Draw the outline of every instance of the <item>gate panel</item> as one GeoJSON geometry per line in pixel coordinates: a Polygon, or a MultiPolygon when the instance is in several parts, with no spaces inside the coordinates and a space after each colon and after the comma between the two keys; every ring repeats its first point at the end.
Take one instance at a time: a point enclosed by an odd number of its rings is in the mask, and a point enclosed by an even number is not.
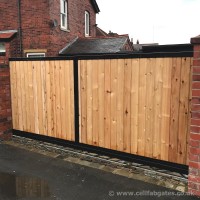
{"type": "Polygon", "coordinates": [[[81,113],[80,118],[80,142],[82,143],[139,155],[162,160],[183,164],[187,164],[187,159],[188,155],[187,151],[190,117],[190,98],[191,68],[192,58],[188,57],[182,57],[178,58],[149,58],[117,59],[95,60],[79,60],[79,71],[80,75],[79,86],[80,105],[79,112],[81,113]]]}
{"type": "Polygon", "coordinates": [[[11,78],[12,107],[13,123],[13,128],[17,130],[44,135],[67,140],[73,141],[75,140],[74,121],[74,91],[73,68],[73,61],[61,61],[14,61],[10,62],[11,78]]]}

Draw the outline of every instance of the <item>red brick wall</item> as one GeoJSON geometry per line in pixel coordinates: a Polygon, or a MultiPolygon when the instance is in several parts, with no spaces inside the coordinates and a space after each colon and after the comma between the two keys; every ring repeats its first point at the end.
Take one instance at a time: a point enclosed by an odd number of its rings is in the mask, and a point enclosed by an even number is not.
{"type": "Polygon", "coordinates": [[[200,196],[200,38],[194,38],[191,40],[194,45],[194,53],[193,68],[192,89],[192,108],[191,112],[192,112],[191,126],[190,131],[189,152],[189,175],[188,184],[189,192],[190,192],[196,195],[200,196]]]}
{"type": "Polygon", "coordinates": [[[21,22],[23,42],[23,48],[24,50],[29,49],[49,49],[49,42],[50,36],[49,38],[50,31],[50,27],[49,22],[50,24],[49,9],[49,0],[33,0],[35,1],[27,0],[21,0],[21,22]]]}
{"type": "Polygon", "coordinates": [[[11,30],[15,29],[16,30],[18,29],[17,12],[17,4],[18,0],[0,0],[0,19],[1,17],[0,24],[0,31],[5,30],[11,30]]]}
{"type": "MultiPolygon", "coordinates": [[[[0,31],[11,30],[18,30],[18,0],[8,0],[10,1],[4,0],[0,0],[0,31]]],[[[3,58],[2,56],[0,59],[0,65],[4,59],[7,64],[8,60],[8,55],[9,53],[9,56],[16,57],[19,55],[19,49],[18,34],[13,41],[15,41],[15,50],[11,52],[9,48],[9,52],[7,52],[6,57],[3,58]],[[12,54],[13,53],[15,54],[12,54]]],[[[7,42],[7,49],[9,44],[7,42]]],[[[13,44],[13,42],[10,43],[13,44]]]]}
{"type": "MultiPolygon", "coordinates": [[[[89,0],[68,0],[68,11],[69,31],[64,31],[60,29],[60,0],[21,0],[21,12],[22,34],[23,40],[22,44],[23,50],[38,49],[47,49],[47,56],[57,56],[60,50],[68,43],[78,36],[83,38],[85,35],[84,30],[85,22],[84,18],[86,9],[90,14],[90,34],[92,37],[96,36],[96,31],[95,27],[96,21],[96,14],[89,0]],[[59,26],[55,27],[53,25],[53,20],[57,20],[59,26]]],[[[18,0],[0,0],[0,11],[1,15],[0,26],[0,30],[10,30],[14,29],[18,30],[18,13],[17,4],[18,0]]],[[[16,35],[15,44],[13,44],[16,48],[11,50],[11,56],[16,57],[20,56],[19,51],[19,34],[16,35]]]]}
{"type": "Polygon", "coordinates": [[[88,11],[90,14],[90,36],[95,37],[96,35],[96,30],[95,26],[96,22],[96,14],[90,2],[90,0],[68,0],[68,17],[69,31],[65,31],[61,30],[60,25],[60,0],[50,0],[50,18],[52,22],[55,18],[57,20],[58,24],[58,26],[50,29],[50,50],[49,48],[50,55],[57,55],[60,50],[65,47],[67,43],[68,43],[77,37],[84,37],[85,35],[85,11],[88,11]]]}
{"type": "Polygon", "coordinates": [[[12,123],[11,120],[11,107],[10,98],[11,100],[10,93],[10,85],[9,72],[9,68],[1,68],[2,66],[0,65],[0,139],[5,139],[11,136],[12,123]]]}

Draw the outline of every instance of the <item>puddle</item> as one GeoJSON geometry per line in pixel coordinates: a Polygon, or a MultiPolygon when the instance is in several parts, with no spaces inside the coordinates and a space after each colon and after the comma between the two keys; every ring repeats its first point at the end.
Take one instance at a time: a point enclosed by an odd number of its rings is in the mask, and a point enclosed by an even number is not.
{"type": "Polygon", "coordinates": [[[0,200],[5,200],[24,199],[44,199],[48,197],[50,197],[50,192],[48,184],[45,180],[35,177],[20,176],[13,174],[1,173],[0,171],[0,200]]]}

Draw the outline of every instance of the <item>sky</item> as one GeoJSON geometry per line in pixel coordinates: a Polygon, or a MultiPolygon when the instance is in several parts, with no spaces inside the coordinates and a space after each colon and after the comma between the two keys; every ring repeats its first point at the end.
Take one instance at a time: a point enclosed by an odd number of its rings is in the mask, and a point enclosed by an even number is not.
{"type": "Polygon", "coordinates": [[[170,44],[177,44],[190,43],[190,38],[195,36],[200,35],[200,0],[96,0],[99,6],[101,12],[97,16],[97,22],[98,26],[106,32],[111,31],[120,34],[129,34],[130,38],[133,38],[133,41],[135,44],[138,39],[140,43],[149,43],[170,44]]]}

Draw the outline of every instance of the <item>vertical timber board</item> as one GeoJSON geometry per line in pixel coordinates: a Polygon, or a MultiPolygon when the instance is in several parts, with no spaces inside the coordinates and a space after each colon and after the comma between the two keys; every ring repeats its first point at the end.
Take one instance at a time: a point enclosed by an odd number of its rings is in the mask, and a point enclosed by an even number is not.
{"type": "Polygon", "coordinates": [[[75,115],[74,100],[75,96],[74,91],[74,85],[73,66],[74,68],[73,63],[73,61],[72,60],[68,61],[65,61],[69,63],[69,74],[70,86],[69,84],[70,88],[70,114],[71,120],[70,118],[71,133],[70,131],[71,137],[71,141],[75,141],[75,115]]]}
{"type": "Polygon", "coordinates": [[[55,103],[56,119],[56,138],[62,139],[61,138],[61,128],[60,124],[61,120],[61,107],[60,90],[60,64],[59,62],[61,61],[55,61],[55,103]]]}
{"type": "Polygon", "coordinates": [[[123,105],[124,87],[124,59],[118,59],[117,72],[117,80],[118,78],[117,85],[117,134],[117,150],[119,151],[123,151],[124,144],[123,139],[124,139],[123,136],[124,129],[123,124],[123,105]]]}
{"type": "Polygon", "coordinates": [[[145,127],[146,109],[146,87],[147,69],[147,59],[140,59],[139,79],[139,87],[138,89],[139,93],[138,118],[138,130],[139,134],[138,135],[138,155],[144,156],[145,152],[145,131],[146,125],[145,127]]]}
{"type": "Polygon", "coordinates": [[[178,135],[179,113],[179,106],[180,90],[181,72],[181,58],[172,58],[172,70],[171,87],[172,85],[171,92],[171,106],[170,127],[169,147],[169,150],[168,161],[173,162],[177,162],[177,139],[178,135]]]}
{"type": "Polygon", "coordinates": [[[30,80],[28,78],[28,70],[27,72],[28,67],[28,63],[27,61],[23,63],[24,65],[23,71],[24,75],[24,88],[23,86],[24,92],[24,107],[25,117],[24,130],[26,132],[30,132],[30,113],[32,112],[29,112],[29,107],[30,103],[29,101],[30,97],[28,96],[30,96],[29,91],[29,82],[30,80]]]}
{"type": "Polygon", "coordinates": [[[153,122],[154,116],[154,97],[155,99],[154,92],[154,83],[155,69],[156,59],[154,58],[150,58],[148,59],[147,60],[147,71],[146,92],[146,116],[145,121],[146,125],[145,132],[145,156],[150,157],[152,157],[153,153],[153,128],[154,120],[153,122]]]}
{"type": "Polygon", "coordinates": [[[162,105],[161,128],[161,160],[168,160],[169,146],[170,124],[170,114],[171,96],[170,98],[171,92],[171,81],[172,63],[172,59],[170,58],[164,58],[163,61],[163,81],[162,100],[162,105]]]}
{"type": "Polygon", "coordinates": [[[112,61],[111,59],[111,111],[110,109],[111,113],[111,149],[116,150],[117,150],[117,117],[117,88],[118,76],[117,72],[118,68],[117,67],[118,61],[117,59],[113,59],[112,61]]]}
{"type": "Polygon", "coordinates": [[[99,136],[98,138],[99,132],[99,97],[98,93],[99,89],[98,74],[98,60],[93,60],[92,63],[93,63],[92,76],[92,95],[93,99],[92,104],[92,127],[93,140],[92,142],[94,146],[98,146],[99,142],[99,136]]]}
{"type": "Polygon", "coordinates": [[[67,140],[71,140],[71,115],[70,110],[71,112],[70,105],[71,107],[70,98],[70,80],[69,75],[70,77],[70,72],[69,67],[70,69],[69,63],[66,61],[64,61],[64,81],[65,95],[64,93],[65,97],[65,106],[66,110],[64,111],[65,117],[64,116],[65,120],[65,127],[64,125],[65,129],[65,137],[67,140]]]}
{"type": "Polygon", "coordinates": [[[18,129],[16,130],[22,130],[23,132],[23,126],[22,122],[23,124],[22,108],[22,103],[21,96],[22,98],[21,82],[21,63],[22,62],[18,61],[16,63],[17,80],[17,90],[18,106],[17,104],[18,108],[18,127],[17,127],[18,129]]]}
{"type": "Polygon", "coordinates": [[[138,128],[138,116],[139,98],[139,89],[138,91],[139,85],[139,75],[140,63],[140,59],[132,59],[132,73],[131,90],[131,141],[130,139],[131,145],[131,153],[134,154],[138,154],[138,133],[139,135],[138,128]]]}
{"type": "Polygon", "coordinates": [[[189,103],[188,105],[189,100],[190,90],[190,58],[182,58],[181,78],[180,87],[180,94],[179,117],[179,127],[178,136],[177,159],[178,157],[177,162],[181,164],[186,164],[187,154],[187,137],[189,130],[188,123],[189,107],[189,103]]]}
{"type": "Polygon", "coordinates": [[[33,92],[34,100],[33,104],[34,102],[34,108],[33,106],[34,110],[34,133],[39,134],[38,118],[38,102],[37,87],[37,83],[36,68],[36,63],[34,62],[32,62],[32,66],[33,80],[33,92]]]}
{"type": "Polygon", "coordinates": [[[87,62],[87,105],[86,103],[87,107],[87,144],[93,145],[92,144],[93,138],[93,134],[92,119],[93,115],[92,117],[92,103],[93,99],[92,90],[92,71],[93,69],[92,62],[93,61],[89,60],[87,62]]]}
{"type": "Polygon", "coordinates": [[[188,117],[188,128],[187,139],[186,154],[186,165],[189,165],[189,138],[190,134],[191,120],[191,108],[192,92],[192,70],[193,62],[193,58],[190,58],[190,70],[189,81],[190,85],[189,86],[189,97],[188,108],[189,112],[188,117]]]}
{"type": "Polygon", "coordinates": [[[52,99],[51,92],[51,71],[50,66],[51,68],[50,62],[52,61],[46,61],[46,108],[47,106],[46,115],[46,121],[47,125],[46,123],[47,128],[46,135],[48,136],[52,136],[52,129],[51,125],[52,119],[52,115],[51,102],[52,104],[51,97],[52,99]]]}
{"type": "Polygon", "coordinates": [[[160,159],[161,149],[161,116],[162,98],[163,79],[163,58],[157,58],[156,61],[155,69],[154,84],[154,97],[155,95],[154,104],[154,120],[153,137],[153,158],[160,159]]]}
{"type": "Polygon", "coordinates": [[[26,62],[20,62],[20,66],[21,80],[20,79],[21,85],[21,98],[22,114],[22,130],[24,131],[28,130],[26,128],[27,122],[26,107],[26,97],[25,82],[25,74],[26,62]]]}
{"type": "Polygon", "coordinates": [[[82,98],[81,87],[82,85],[81,74],[82,76],[81,71],[81,62],[82,61],[78,60],[78,89],[79,103],[78,101],[79,105],[79,142],[82,143],[82,104],[81,106],[82,102],[82,98]]]}
{"type": "Polygon", "coordinates": [[[104,98],[105,94],[104,92],[105,84],[105,61],[103,60],[99,60],[98,63],[98,80],[99,86],[98,90],[99,106],[99,113],[98,111],[99,117],[98,115],[99,123],[99,132],[98,130],[99,136],[99,146],[101,147],[105,147],[105,136],[104,132],[105,122],[104,118],[105,106],[104,98]]]}
{"type": "Polygon", "coordinates": [[[131,152],[131,143],[130,145],[131,137],[131,101],[131,84],[132,72],[131,74],[132,68],[132,63],[131,59],[125,59],[124,72],[124,97],[123,101],[124,105],[123,107],[123,111],[124,119],[123,117],[124,122],[123,127],[124,125],[123,137],[124,135],[124,147],[123,151],[129,153],[131,152]]]}
{"type": "Polygon", "coordinates": [[[40,62],[41,78],[41,82],[42,98],[42,103],[43,111],[42,115],[43,121],[43,133],[41,134],[46,135],[47,135],[47,116],[46,118],[47,112],[47,95],[46,80],[46,61],[42,61],[40,62]]]}
{"type": "Polygon", "coordinates": [[[60,123],[61,129],[61,139],[65,139],[66,141],[67,137],[65,136],[67,136],[66,115],[65,117],[66,105],[66,100],[65,95],[66,91],[65,86],[65,81],[66,81],[64,76],[65,76],[64,70],[65,64],[65,62],[64,61],[60,61],[60,76],[59,74],[60,82],[60,109],[61,119],[60,123]]]}
{"type": "Polygon", "coordinates": [[[29,132],[35,133],[34,132],[34,121],[35,117],[34,114],[35,116],[34,109],[34,93],[33,86],[34,88],[33,81],[33,74],[32,63],[33,62],[29,61],[27,67],[27,78],[29,82],[28,88],[29,92],[28,96],[29,100],[29,112],[28,110],[30,123],[30,128],[29,132]]]}
{"type": "Polygon", "coordinates": [[[55,108],[55,86],[54,75],[55,69],[54,65],[55,61],[50,61],[49,65],[50,69],[49,68],[50,74],[50,103],[49,103],[51,107],[51,119],[50,126],[51,124],[51,129],[49,133],[51,137],[56,137],[56,128],[55,124],[56,116],[54,106],[55,108]]]}
{"type": "Polygon", "coordinates": [[[44,128],[43,113],[44,110],[43,105],[43,94],[44,90],[43,92],[42,81],[42,74],[41,63],[40,61],[36,61],[35,63],[36,69],[36,73],[37,85],[36,83],[37,91],[37,96],[38,102],[37,100],[38,106],[38,116],[39,130],[38,134],[42,134],[43,136],[44,132],[43,126],[44,128]]]}
{"type": "MultiPolygon", "coordinates": [[[[65,115],[65,123],[67,124],[66,129],[64,132],[65,138],[70,141],[75,141],[75,128],[74,119],[75,115],[74,106],[74,88],[73,83],[74,85],[73,76],[73,61],[64,61],[64,79],[65,95],[66,103],[65,108],[66,110],[64,111],[65,115]]],[[[61,139],[63,139],[62,137],[61,139]]]]}
{"type": "Polygon", "coordinates": [[[105,130],[104,136],[104,140],[105,148],[109,148],[110,150],[111,140],[111,109],[110,111],[111,105],[111,61],[109,60],[105,60],[105,82],[104,87],[105,85],[104,94],[104,103],[105,107],[104,112],[104,132],[105,130]]]}
{"type": "Polygon", "coordinates": [[[10,62],[10,76],[11,90],[11,94],[12,102],[11,100],[12,107],[12,111],[13,127],[14,129],[18,129],[18,103],[17,86],[17,81],[16,66],[16,62],[12,61],[14,62],[10,62]]]}
{"type": "Polygon", "coordinates": [[[81,132],[80,137],[82,138],[79,138],[81,143],[87,143],[87,65],[86,61],[82,60],[80,60],[79,63],[79,68],[80,78],[79,82],[80,86],[80,99],[79,97],[80,104],[79,111],[81,115],[81,126],[80,128],[81,132]],[[81,108],[81,112],[80,110],[81,108]]]}

